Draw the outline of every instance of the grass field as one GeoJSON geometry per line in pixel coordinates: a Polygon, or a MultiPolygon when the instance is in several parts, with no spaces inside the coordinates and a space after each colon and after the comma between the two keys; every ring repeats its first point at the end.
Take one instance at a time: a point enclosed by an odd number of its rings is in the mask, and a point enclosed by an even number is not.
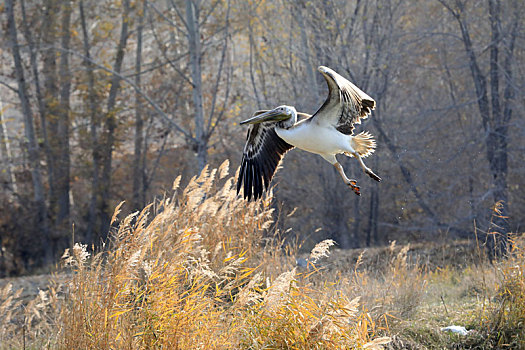
{"type": "Polygon", "coordinates": [[[225,162],[219,169],[204,171],[199,177],[193,178],[185,189],[179,189],[180,178],[173,185],[173,195],[146,207],[142,212],[120,218],[118,207],[113,218],[116,228],[103,250],[93,255],[79,242],[64,254],[59,272],[54,275],[17,278],[0,281],[0,349],[137,349],[146,348],[183,349],[470,349],[525,348],[525,249],[518,236],[512,236],[514,244],[508,258],[491,264],[486,258],[483,246],[474,233],[471,240],[440,245],[430,243],[399,246],[393,242],[389,247],[345,251],[337,249],[330,240],[321,242],[308,254],[300,254],[297,247],[284,246],[272,219],[271,198],[249,204],[237,197],[225,162]],[[440,328],[452,325],[464,326],[469,332],[465,335],[446,332],[440,328]]]}

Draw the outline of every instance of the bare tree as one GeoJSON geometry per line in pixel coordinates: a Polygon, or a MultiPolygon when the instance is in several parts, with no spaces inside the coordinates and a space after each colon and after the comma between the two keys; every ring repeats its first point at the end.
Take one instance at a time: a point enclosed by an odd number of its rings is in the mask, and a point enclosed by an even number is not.
{"type": "MultiPolygon", "coordinates": [[[[202,50],[200,21],[202,20],[201,13],[201,0],[186,0],[186,18],[185,25],[187,32],[190,62],[195,127],[195,134],[193,142],[197,155],[197,161],[199,169],[203,169],[207,162],[208,145],[210,137],[214,130],[217,124],[222,118],[223,113],[219,112],[216,117],[214,111],[216,107],[215,100],[219,82],[222,76],[228,40],[229,19],[230,5],[228,0],[227,4],[226,15],[224,30],[224,35],[223,48],[218,68],[217,79],[213,93],[214,97],[210,107],[208,121],[205,120],[203,104],[202,59],[202,50]]],[[[219,4],[218,0],[211,4],[212,9],[219,4]]]]}
{"type": "Polygon", "coordinates": [[[201,65],[201,49],[199,21],[200,13],[200,0],[186,0],[186,24],[189,49],[191,72],[192,89],[193,93],[193,102],[195,126],[195,143],[197,154],[197,160],[199,169],[203,169],[207,162],[207,135],[205,135],[204,116],[202,97],[203,93],[201,65]]]}
{"type": "Polygon", "coordinates": [[[507,235],[510,230],[510,226],[507,219],[508,213],[507,175],[508,171],[508,127],[512,116],[513,84],[513,73],[511,65],[514,52],[514,45],[518,32],[519,18],[517,8],[511,19],[510,30],[503,41],[501,30],[502,25],[501,16],[501,5],[499,1],[488,0],[488,15],[490,22],[491,41],[489,47],[490,53],[488,73],[484,73],[480,65],[481,58],[474,46],[469,27],[469,21],[466,17],[466,2],[457,0],[453,3],[442,0],[439,0],[457,22],[468,61],[472,80],[474,84],[479,115],[486,134],[485,142],[486,154],[492,178],[492,187],[494,203],[500,203],[499,213],[494,220],[494,230],[498,235],[496,251],[500,254],[506,253],[507,235]],[[504,65],[500,61],[500,49],[505,44],[505,54],[504,65]],[[504,77],[505,85],[503,96],[501,96],[500,77],[504,77]],[[489,96],[489,84],[490,86],[490,99],[489,96]],[[500,108],[503,103],[504,109],[500,108]]]}
{"type": "MultiPolygon", "coordinates": [[[[178,76],[190,85],[192,94],[192,110],[193,128],[184,126],[184,121],[170,122],[176,124],[175,131],[184,135],[186,141],[196,155],[198,169],[202,169],[208,161],[208,150],[211,138],[224,117],[225,107],[229,99],[231,80],[231,68],[228,55],[228,43],[230,39],[230,1],[223,2],[217,1],[186,0],[184,14],[173,0],[169,0],[171,12],[176,14],[174,19],[163,14],[153,2],[148,2],[148,6],[155,12],[178,33],[183,33],[186,38],[187,51],[174,60],[162,49],[163,55],[178,76]],[[203,65],[205,60],[214,67],[215,72],[214,76],[207,84],[203,83],[203,65]],[[189,57],[189,75],[185,74],[175,62],[183,57],[189,57]],[[224,16],[224,20],[215,25],[216,30],[210,30],[205,27],[215,13],[217,18],[224,16]],[[206,50],[220,48],[220,53],[218,57],[206,57],[206,50]],[[206,99],[205,95],[211,96],[210,100],[206,99]]],[[[175,45],[173,32],[170,33],[170,43],[175,45]]],[[[159,46],[163,46],[162,39],[157,38],[159,46]]],[[[175,49],[180,52],[180,46],[175,49]]]]}
{"type": "Polygon", "coordinates": [[[30,165],[32,177],[34,201],[37,209],[37,224],[41,227],[42,237],[41,235],[42,247],[45,253],[44,257],[45,263],[51,263],[53,256],[52,246],[50,244],[50,236],[45,197],[39,160],[39,155],[32,112],[28,95],[28,91],[25,79],[24,73],[17,35],[17,31],[14,13],[14,0],[8,0],[6,3],[6,10],[8,25],[9,37],[15,68],[15,74],[18,86],[18,94],[20,101],[24,118],[24,127],[27,144],[27,149],[30,165]]]}
{"type": "MultiPolygon", "coordinates": [[[[50,142],[50,138],[48,134],[48,120],[46,106],[44,99],[43,87],[40,81],[39,63],[38,59],[39,47],[31,29],[33,25],[29,20],[26,11],[25,0],[21,0],[20,4],[21,6],[22,21],[24,34],[29,49],[30,57],[30,62],[34,88],[37,101],[40,125],[40,130],[38,136],[42,141],[45,154],[47,173],[47,180],[49,184],[49,192],[54,195],[55,181],[54,179],[55,171],[54,167],[55,163],[55,159],[50,142]]],[[[46,52],[50,53],[49,48],[46,52]]]]}
{"type": "Polygon", "coordinates": [[[130,17],[130,0],[124,0],[123,3],[120,34],[112,70],[115,72],[111,77],[109,94],[108,97],[104,122],[104,130],[101,149],[101,177],[99,188],[93,190],[100,190],[99,214],[101,219],[99,228],[100,234],[104,237],[107,233],[109,225],[109,202],[111,190],[112,167],[113,153],[115,141],[115,131],[117,127],[116,109],[117,95],[120,89],[121,78],[120,74],[122,67],[128,36],[130,17]]]}

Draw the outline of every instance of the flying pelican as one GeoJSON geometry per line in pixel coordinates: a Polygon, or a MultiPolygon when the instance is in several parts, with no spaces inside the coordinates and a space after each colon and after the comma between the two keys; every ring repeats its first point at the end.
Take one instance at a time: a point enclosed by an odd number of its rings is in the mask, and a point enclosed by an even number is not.
{"type": "Polygon", "coordinates": [[[381,181],[380,177],[364,164],[363,159],[374,152],[376,145],[372,135],[365,131],[353,136],[354,124],[360,124],[361,120],[367,118],[376,105],[374,100],[349,81],[328,67],[320,66],[318,70],[326,80],[329,90],[328,96],[323,104],[313,116],[299,112],[292,106],[283,105],[271,110],[256,111],[252,117],[239,124],[250,124],[244,149],[237,184],[238,194],[244,182],[243,195],[249,200],[253,197],[255,200],[262,196],[263,188],[267,189],[280,161],[286,152],[295,147],[321,156],[335,167],[345,183],[359,196],[360,190],[355,179],[348,179],[343,168],[336,158],[336,154],[344,154],[350,157],[354,157],[358,160],[363,171],[376,181],[381,181]],[[298,122],[298,116],[304,118],[298,122]]]}

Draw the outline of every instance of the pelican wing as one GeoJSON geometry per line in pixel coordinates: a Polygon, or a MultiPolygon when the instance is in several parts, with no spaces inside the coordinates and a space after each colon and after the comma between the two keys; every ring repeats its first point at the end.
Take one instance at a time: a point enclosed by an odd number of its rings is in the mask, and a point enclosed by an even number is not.
{"type": "Polygon", "coordinates": [[[344,134],[351,135],[353,132],[354,124],[360,124],[361,119],[366,119],[371,112],[375,107],[375,101],[369,96],[352,83],[331,69],[320,65],[319,70],[326,80],[329,90],[329,95],[321,107],[314,115],[317,121],[331,124],[339,131],[344,134]]]}
{"type": "Polygon", "coordinates": [[[244,148],[239,175],[237,183],[237,192],[239,193],[243,182],[244,184],[243,190],[244,198],[251,200],[252,194],[255,200],[262,196],[263,190],[268,188],[280,161],[286,152],[294,147],[279,137],[275,131],[275,123],[266,122],[251,125],[248,131],[246,144],[244,148]]]}

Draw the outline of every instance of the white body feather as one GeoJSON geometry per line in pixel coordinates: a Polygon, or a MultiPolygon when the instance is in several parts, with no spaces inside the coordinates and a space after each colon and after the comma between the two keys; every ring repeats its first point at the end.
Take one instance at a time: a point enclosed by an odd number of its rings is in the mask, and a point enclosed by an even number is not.
{"type": "Polygon", "coordinates": [[[277,135],[290,144],[305,151],[322,155],[333,155],[346,152],[354,153],[354,150],[351,146],[351,142],[352,136],[343,134],[336,130],[333,126],[327,125],[320,125],[315,122],[309,122],[303,121],[288,129],[276,128],[277,135]]]}
{"type": "Polygon", "coordinates": [[[356,152],[361,156],[365,157],[374,152],[375,146],[375,142],[369,133],[361,133],[355,136],[346,135],[336,130],[332,125],[326,124],[325,125],[318,123],[314,120],[313,121],[303,120],[290,129],[278,128],[275,129],[278,136],[290,144],[303,150],[320,155],[332,164],[336,154],[344,153],[350,157],[356,152]]]}

